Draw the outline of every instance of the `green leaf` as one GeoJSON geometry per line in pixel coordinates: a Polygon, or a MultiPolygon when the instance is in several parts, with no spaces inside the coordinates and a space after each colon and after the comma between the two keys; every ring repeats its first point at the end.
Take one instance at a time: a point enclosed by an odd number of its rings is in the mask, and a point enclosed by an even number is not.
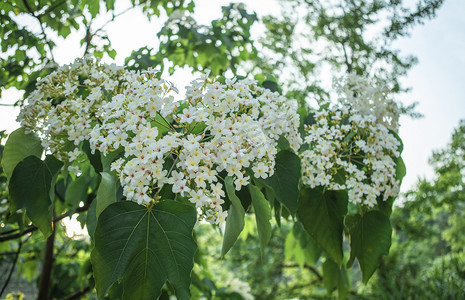
{"type": "Polygon", "coordinates": [[[110,174],[104,172],[100,172],[101,178],[99,187],[97,191],[96,200],[97,201],[96,208],[96,213],[97,219],[105,208],[114,202],[116,202],[117,179],[110,174]]]}
{"type": "Polygon", "coordinates": [[[92,151],[91,152],[89,141],[85,140],[82,145],[82,150],[88,157],[91,164],[94,168],[95,172],[98,173],[103,171],[102,161],[101,157],[100,152],[96,150],[93,154],[92,151]]]}
{"type": "Polygon", "coordinates": [[[250,194],[252,198],[252,203],[254,210],[256,218],[258,234],[260,243],[261,255],[264,256],[264,250],[266,246],[270,240],[271,236],[271,226],[270,222],[271,216],[271,210],[269,202],[265,198],[263,194],[258,187],[253,185],[249,185],[250,194]]]}
{"type": "Polygon", "coordinates": [[[286,238],[285,245],[285,258],[290,261],[294,261],[302,267],[306,265],[312,266],[316,264],[320,256],[322,251],[318,247],[313,239],[303,228],[301,222],[295,222],[293,229],[289,233],[286,238]]]}
{"type": "Polygon", "coordinates": [[[262,87],[268,89],[273,92],[279,92],[280,94],[280,90],[278,84],[276,82],[268,80],[265,81],[261,83],[262,87]]]}
{"type": "Polygon", "coordinates": [[[10,134],[3,151],[2,166],[7,176],[8,180],[11,178],[14,169],[18,163],[28,156],[33,155],[39,158],[41,157],[43,150],[40,139],[36,135],[32,133],[26,134],[24,128],[19,128],[10,134]]]}
{"type": "Polygon", "coordinates": [[[111,164],[116,160],[124,155],[124,147],[121,147],[113,151],[107,153],[107,155],[101,155],[101,161],[103,172],[109,173],[111,168],[111,164]]]}
{"type": "Polygon", "coordinates": [[[402,182],[402,179],[405,177],[406,173],[406,167],[404,162],[402,158],[399,156],[396,160],[396,180],[400,180],[398,181],[402,182]]]}
{"type": "Polygon", "coordinates": [[[99,12],[100,8],[100,1],[91,0],[87,0],[89,1],[86,1],[89,11],[94,19],[99,12]]]}
{"type": "Polygon", "coordinates": [[[337,286],[339,280],[340,274],[340,266],[332,260],[330,259],[326,259],[322,266],[323,268],[323,282],[327,290],[328,294],[331,294],[332,292],[337,286]]]}
{"type": "Polygon", "coordinates": [[[94,233],[95,245],[91,255],[97,293],[99,299],[103,298],[110,287],[116,282],[121,280],[124,287],[124,297],[128,299],[151,300],[156,299],[160,296],[162,287],[167,280],[174,289],[177,299],[189,299],[190,274],[193,267],[193,258],[197,247],[192,236],[192,231],[196,221],[196,211],[192,206],[169,200],[161,202],[150,208],[128,201],[117,202],[110,205],[101,213],[94,233]]]}
{"type": "Polygon", "coordinates": [[[225,184],[227,195],[231,203],[230,207],[228,211],[228,216],[226,220],[226,223],[223,241],[221,253],[222,258],[231,248],[234,244],[244,227],[244,222],[245,212],[240,200],[236,195],[232,177],[228,176],[225,179],[225,184]]]}
{"type": "Polygon", "coordinates": [[[116,50],[112,49],[110,50],[108,50],[107,53],[112,59],[115,59],[117,53],[116,50]]]}
{"type": "Polygon", "coordinates": [[[338,299],[345,299],[350,288],[349,281],[346,268],[344,264],[340,266],[336,263],[330,259],[326,259],[323,265],[323,282],[326,288],[329,296],[336,287],[338,291],[338,299]]]}
{"type": "Polygon", "coordinates": [[[97,224],[96,207],[97,202],[96,201],[92,201],[92,202],[87,213],[86,220],[87,229],[88,233],[92,240],[93,238],[94,240],[94,235],[97,224]]]}
{"type": "Polygon", "coordinates": [[[387,255],[391,244],[391,236],[392,230],[389,219],[385,214],[379,211],[374,210],[368,212],[363,215],[348,215],[346,218],[346,224],[349,229],[350,239],[350,255],[348,263],[349,267],[354,261],[356,257],[358,261],[362,272],[362,278],[364,283],[368,282],[378,266],[382,255],[387,255]]]}
{"type": "Polygon", "coordinates": [[[312,237],[304,230],[303,225],[299,222],[294,223],[294,233],[299,241],[299,247],[303,250],[305,259],[305,263],[308,265],[315,265],[320,257],[322,252],[322,251],[318,246],[312,237]],[[302,230],[295,230],[299,228],[302,230]]]}
{"type": "Polygon", "coordinates": [[[45,163],[53,176],[54,175],[64,166],[63,162],[59,161],[55,156],[51,155],[47,155],[45,159],[45,163]]]}
{"type": "Polygon", "coordinates": [[[390,129],[389,132],[391,134],[398,140],[400,144],[399,145],[398,149],[396,149],[400,152],[398,153],[402,153],[404,148],[404,145],[402,140],[396,132],[390,129]]]}
{"type": "Polygon", "coordinates": [[[350,289],[350,282],[345,263],[341,266],[340,275],[337,288],[338,288],[338,299],[346,299],[347,297],[347,295],[350,289]]]}
{"type": "Polygon", "coordinates": [[[83,170],[82,174],[74,179],[68,186],[65,193],[65,200],[68,205],[72,207],[77,207],[80,202],[86,203],[90,180],[89,173],[90,165],[87,170],[83,170]]]}
{"type": "Polygon", "coordinates": [[[327,191],[323,192],[319,189],[306,189],[302,191],[297,214],[305,229],[314,239],[320,248],[325,251],[336,263],[342,264],[343,252],[342,245],[343,235],[342,235],[344,226],[343,222],[344,216],[347,212],[348,197],[346,191],[327,191]]]}
{"type": "Polygon", "coordinates": [[[294,216],[297,211],[297,206],[299,195],[299,182],[301,175],[300,159],[294,152],[287,150],[279,152],[276,157],[275,173],[270,177],[263,181],[273,189],[277,200],[288,208],[294,216]]]}
{"type": "Polygon", "coordinates": [[[288,150],[290,149],[290,145],[288,140],[283,136],[285,135],[280,135],[278,141],[278,146],[280,150],[288,150]]]}
{"type": "Polygon", "coordinates": [[[52,213],[50,195],[51,182],[53,175],[45,163],[35,156],[32,155],[27,157],[16,166],[10,179],[9,186],[10,208],[12,212],[22,208],[26,209],[26,213],[34,225],[38,227],[46,238],[52,233],[52,213]]]}
{"type": "Polygon", "coordinates": [[[62,168],[64,164],[53,156],[54,155],[47,155],[45,159],[45,163],[50,171],[53,177],[52,176],[51,184],[49,192],[49,196],[52,203],[54,202],[55,196],[55,186],[58,175],[58,171],[62,168]]]}

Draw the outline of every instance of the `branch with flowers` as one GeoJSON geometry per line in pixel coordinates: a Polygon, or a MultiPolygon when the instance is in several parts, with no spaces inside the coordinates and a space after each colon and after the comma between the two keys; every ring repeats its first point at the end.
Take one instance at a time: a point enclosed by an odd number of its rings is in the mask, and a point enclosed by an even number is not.
{"type": "Polygon", "coordinates": [[[261,86],[257,80],[211,78],[207,74],[191,82],[184,97],[178,100],[175,85],[161,78],[156,71],[129,71],[115,65],[106,65],[87,57],[60,68],[38,82],[37,88],[29,97],[19,116],[21,128],[11,134],[5,146],[2,163],[8,178],[10,210],[24,209],[29,220],[47,237],[53,232],[53,213],[57,186],[66,189],[64,201],[75,207],[89,190],[96,195],[87,214],[87,228],[94,245],[91,256],[96,291],[99,298],[103,298],[115,282],[123,283],[125,295],[136,299],[157,299],[166,280],[170,283],[179,299],[189,299],[190,277],[196,245],[192,235],[193,227],[201,221],[221,227],[224,234],[222,257],[228,253],[244,227],[244,215],[254,211],[262,254],[271,236],[272,211],[276,219],[289,218],[302,225],[336,269],[343,270],[357,258],[365,283],[374,272],[382,255],[389,251],[391,231],[389,220],[390,210],[405,171],[400,155],[403,147],[397,135],[398,111],[383,85],[352,75],[335,82],[339,100],[316,110],[306,107],[305,118],[300,118],[296,102],[261,86]],[[345,230],[350,238],[350,258],[345,262],[342,247],[345,230]]]}

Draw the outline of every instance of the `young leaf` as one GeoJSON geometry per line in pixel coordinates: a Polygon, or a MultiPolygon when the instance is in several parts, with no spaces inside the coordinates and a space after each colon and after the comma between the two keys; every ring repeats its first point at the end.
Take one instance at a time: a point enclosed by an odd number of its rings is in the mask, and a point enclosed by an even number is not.
{"type": "Polygon", "coordinates": [[[226,224],[223,241],[221,253],[222,258],[227,253],[234,244],[238,237],[242,231],[244,226],[244,222],[245,212],[240,200],[236,195],[232,177],[228,176],[225,179],[225,184],[227,195],[231,203],[230,207],[228,211],[228,216],[226,220],[226,224]]]}
{"type": "Polygon", "coordinates": [[[97,191],[96,200],[97,201],[96,208],[96,213],[97,219],[100,215],[104,210],[104,209],[112,203],[116,201],[117,180],[110,174],[104,172],[100,172],[101,178],[99,187],[97,191]]]}
{"type": "Polygon", "coordinates": [[[346,224],[349,228],[350,238],[350,257],[347,265],[350,266],[357,257],[362,273],[362,278],[364,283],[368,282],[378,266],[382,255],[387,255],[391,244],[391,236],[392,230],[389,219],[385,214],[379,211],[370,211],[362,215],[348,215],[346,218],[346,224]]]}
{"type": "Polygon", "coordinates": [[[396,180],[399,180],[400,182],[401,183],[407,172],[406,171],[406,167],[402,158],[400,157],[399,156],[396,160],[396,177],[395,175],[396,180]]]}
{"type": "Polygon", "coordinates": [[[98,298],[102,299],[108,290],[115,282],[122,280],[125,298],[132,299],[149,300],[156,299],[160,296],[162,287],[167,280],[174,289],[177,299],[189,299],[190,274],[193,267],[194,254],[197,248],[192,235],[192,231],[196,221],[196,211],[192,206],[168,200],[161,202],[150,208],[128,201],[117,202],[110,205],[102,212],[98,220],[94,235],[95,246],[91,253],[91,258],[94,272],[95,282],[98,298]]]}
{"type": "Polygon", "coordinates": [[[256,218],[258,234],[259,239],[260,243],[261,255],[264,256],[264,250],[269,241],[271,237],[271,226],[270,222],[271,216],[271,210],[269,202],[265,198],[263,194],[258,187],[253,185],[249,185],[249,188],[252,199],[252,203],[254,210],[256,218]]]}
{"type": "Polygon", "coordinates": [[[278,152],[276,159],[275,174],[263,181],[273,189],[277,200],[288,208],[294,216],[297,211],[297,206],[299,195],[299,182],[301,174],[300,158],[296,154],[288,150],[278,152]]]}
{"type": "Polygon", "coordinates": [[[97,149],[93,154],[90,148],[89,140],[85,140],[82,145],[82,150],[87,156],[88,157],[91,164],[94,168],[95,172],[98,173],[103,171],[102,159],[101,158],[101,154],[97,149]]]}
{"type": "Polygon", "coordinates": [[[52,213],[50,195],[51,182],[53,175],[45,163],[35,156],[32,155],[27,157],[16,166],[10,179],[9,185],[10,209],[13,212],[21,208],[25,208],[27,216],[29,217],[34,225],[38,227],[46,238],[52,233],[52,213]]]}
{"type": "Polygon", "coordinates": [[[32,133],[26,134],[25,129],[21,127],[10,134],[4,148],[3,152],[3,156],[1,164],[7,176],[8,180],[11,178],[14,169],[18,163],[28,156],[33,155],[39,158],[41,157],[43,150],[40,139],[32,133]]]}
{"type": "Polygon", "coordinates": [[[343,221],[344,216],[347,212],[348,197],[347,192],[341,191],[323,191],[316,189],[306,189],[302,191],[297,214],[305,229],[314,239],[320,248],[325,251],[336,263],[341,264],[343,256],[342,241],[343,237],[342,235],[344,226],[343,221]]]}

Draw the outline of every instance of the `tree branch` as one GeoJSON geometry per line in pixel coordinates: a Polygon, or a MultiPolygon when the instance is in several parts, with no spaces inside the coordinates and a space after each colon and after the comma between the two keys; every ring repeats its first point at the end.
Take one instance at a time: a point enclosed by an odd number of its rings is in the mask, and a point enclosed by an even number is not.
{"type": "Polygon", "coordinates": [[[41,21],[42,15],[36,15],[34,10],[30,7],[28,2],[26,1],[28,0],[23,0],[23,3],[26,8],[31,15],[38,20],[41,30],[43,37],[43,38],[48,46],[49,48],[50,53],[52,61],[55,63],[56,63],[52,50],[52,48],[53,48],[49,39],[48,39],[46,34],[45,31],[42,20],[41,21]]]}
{"type": "MultiPolygon", "coordinates": [[[[76,208],[75,210],[71,212],[67,212],[53,219],[53,223],[55,223],[67,217],[71,216],[76,213],[81,213],[87,211],[89,208],[91,203],[95,197],[95,195],[94,194],[90,194],[84,206],[76,208]]],[[[27,229],[21,232],[14,234],[4,236],[0,236],[0,242],[2,242],[18,238],[22,236],[35,231],[39,229],[35,226],[32,226],[27,229]]]]}
{"type": "Polygon", "coordinates": [[[85,295],[87,293],[91,290],[90,286],[86,286],[83,290],[78,291],[75,293],[71,295],[67,298],[64,299],[66,300],[70,300],[81,299],[81,296],[85,295]]]}
{"type": "MultiPolygon", "coordinates": [[[[323,277],[322,276],[318,271],[317,269],[313,267],[308,265],[304,265],[303,267],[309,270],[314,274],[316,275],[319,281],[323,281],[323,277]]],[[[295,264],[293,265],[283,265],[283,268],[299,268],[302,266],[295,264]]]]}

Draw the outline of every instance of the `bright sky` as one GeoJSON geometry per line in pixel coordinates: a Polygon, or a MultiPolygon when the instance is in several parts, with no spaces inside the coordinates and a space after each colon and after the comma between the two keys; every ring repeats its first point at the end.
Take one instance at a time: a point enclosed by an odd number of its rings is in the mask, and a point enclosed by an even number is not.
{"type": "MultiPolygon", "coordinates": [[[[449,140],[452,132],[461,118],[465,117],[465,0],[446,0],[436,19],[428,21],[422,26],[416,26],[411,36],[396,43],[394,47],[401,49],[403,54],[412,54],[418,57],[420,63],[410,71],[408,77],[404,82],[406,86],[412,87],[412,92],[403,96],[404,104],[419,101],[418,111],[426,116],[419,120],[402,119],[400,135],[405,145],[403,157],[407,167],[407,171],[402,190],[408,189],[420,177],[432,177],[432,170],[426,163],[433,150],[443,148],[449,140]]],[[[116,63],[122,64],[125,57],[129,56],[132,50],[145,46],[157,48],[156,34],[163,25],[165,18],[155,19],[149,24],[138,10],[133,10],[116,19],[118,21],[106,27],[113,46],[117,51],[116,63]]],[[[72,34],[65,40],[60,40],[54,54],[57,61],[61,64],[70,63],[77,57],[82,56],[83,50],[78,47],[82,34],[72,34]]],[[[231,1],[219,0],[215,1],[197,0],[195,18],[201,23],[206,23],[221,15],[221,7],[231,1]]],[[[10,132],[19,127],[15,120],[18,110],[10,107],[0,106],[0,130],[5,129],[10,132]]],[[[256,11],[261,16],[268,14],[279,14],[279,6],[268,0],[245,1],[248,9],[256,11]]],[[[169,79],[181,86],[193,79],[190,71],[182,70],[169,79]]],[[[17,91],[8,90],[4,92],[0,103],[13,103],[21,97],[17,91]]],[[[129,1],[117,1],[117,10],[121,11],[129,1]]],[[[260,34],[260,29],[256,28],[253,33],[260,34]]]]}

